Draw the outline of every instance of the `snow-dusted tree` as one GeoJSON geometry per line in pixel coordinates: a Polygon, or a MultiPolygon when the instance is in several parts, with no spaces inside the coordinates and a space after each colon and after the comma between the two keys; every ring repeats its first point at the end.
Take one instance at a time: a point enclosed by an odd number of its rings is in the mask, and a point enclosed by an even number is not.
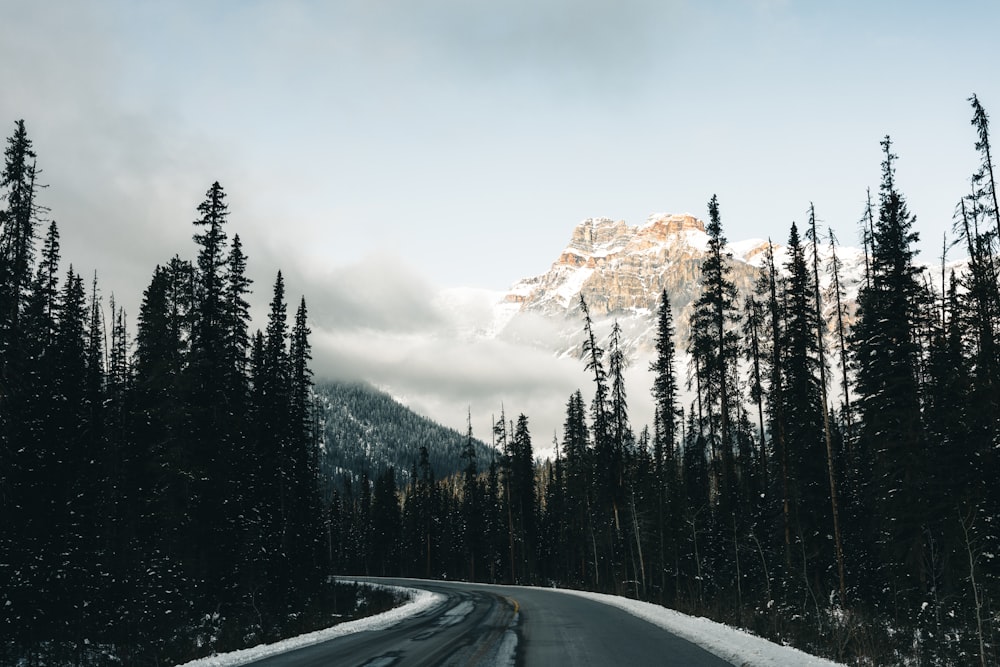
{"type": "Polygon", "coordinates": [[[735,473],[736,424],[735,418],[738,396],[734,382],[739,353],[737,325],[740,319],[736,304],[737,290],[729,276],[731,255],[725,250],[726,240],[723,234],[718,199],[714,194],[709,202],[708,243],[707,254],[702,263],[702,292],[694,304],[688,350],[696,367],[701,404],[707,415],[713,481],[720,512],[724,515],[730,514],[735,507],[736,478],[735,473]]]}
{"type": "Polygon", "coordinates": [[[877,544],[882,568],[871,568],[882,573],[884,584],[904,599],[914,601],[922,586],[925,562],[921,555],[924,547],[923,522],[927,518],[924,488],[927,475],[926,446],[916,371],[919,367],[919,347],[914,328],[920,313],[921,289],[914,260],[917,233],[912,230],[914,219],[897,187],[891,141],[887,136],[883,141],[882,181],[879,196],[879,213],[872,235],[870,284],[859,290],[857,322],[852,337],[858,373],[858,406],[862,417],[861,446],[870,466],[870,538],[877,544]]]}

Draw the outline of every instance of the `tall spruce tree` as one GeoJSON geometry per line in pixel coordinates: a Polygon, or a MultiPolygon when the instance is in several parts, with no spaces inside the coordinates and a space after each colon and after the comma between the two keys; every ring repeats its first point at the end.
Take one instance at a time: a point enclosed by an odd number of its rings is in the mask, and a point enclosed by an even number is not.
{"type": "Polygon", "coordinates": [[[258,368],[254,372],[255,388],[254,420],[256,428],[257,491],[261,517],[260,540],[268,555],[264,566],[269,598],[275,610],[288,609],[292,573],[287,570],[287,560],[293,537],[289,529],[292,493],[294,487],[293,470],[290,458],[290,371],[287,346],[288,335],[287,310],[283,275],[279,270],[275,281],[258,368]]]}
{"type": "Polygon", "coordinates": [[[780,397],[787,449],[788,502],[790,506],[793,537],[802,547],[793,550],[794,555],[802,555],[797,571],[810,573],[805,583],[814,596],[823,593],[819,562],[825,563],[823,545],[815,540],[815,536],[828,534],[829,499],[826,477],[821,394],[817,337],[818,315],[814,307],[814,284],[797,227],[793,222],[789,236],[786,293],[786,324],[783,332],[782,385],[784,391],[780,397]]]}
{"type": "Polygon", "coordinates": [[[522,413],[518,417],[510,443],[510,462],[509,466],[510,484],[510,510],[512,517],[511,527],[515,544],[513,569],[515,573],[515,583],[529,583],[534,579],[537,539],[537,502],[534,470],[533,466],[534,456],[531,436],[528,425],[528,417],[522,413]]]}
{"type": "Polygon", "coordinates": [[[598,344],[589,308],[582,294],[579,301],[584,320],[584,330],[583,353],[585,364],[585,370],[593,374],[595,390],[591,411],[595,466],[600,478],[597,482],[603,501],[611,502],[614,474],[612,463],[614,454],[613,433],[610,415],[610,390],[608,383],[607,371],[604,364],[604,349],[598,344]]]}
{"type": "Polygon", "coordinates": [[[786,357],[786,342],[785,335],[787,307],[784,290],[775,265],[773,244],[769,241],[764,256],[764,267],[756,286],[756,293],[765,305],[765,375],[767,380],[768,410],[768,428],[774,453],[774,466],[776,473],[771,478],[775,491],[770,493],[771,497],[780,500],[780,510],[783,539],[782,543],[785,566],[791,570],[792,525],[790,500],[791,496],[789,441],[786,431],[784,361],[786,357]]]}
{"type": "Polygon", "coordinates": [[[660,587],[669,600],[677,593],[668,589],[672,584],[668,578],[669,568],[676,567],[677,554],[675,537],[677,530],[681,495],[678,487],[677,464],[677,449],[680,415],[677,403],[679,388],[675,366],[676,362],[675,335],[670,301],[667,293],[664,289],[659,299],[655,345],[655,356],[648,369],[653,373],[652,393],[654,401],[653,464],[656,487],[656,519],[660,580],[660,587]]]}
{"type": "Polygon", "coordinates": [[[567,575],[573,582],[598,584],[597,561],[594,544],[592,481],[592,451],[589,445],[589,435],[586,419],[586,407],[581,391],[577,390],[568,399],[563,430],[562,449],[565,455],[566,481],[566,509],[568,532],[572,540],[567,549],[572,564],[567,575]]]}
{"type": "Polygon", "coordinates": [[[37,186],[36,154],[26,131],[24,121],[20,120],[15,123],[15,133],[8,138],[4,154],[4,166],[0,176],[0,196],[7,204],[0,212],[0,347],[0,358],[7,363],[21,333],[20,318],[31,284],[35,249],[35,229],[38,223],[39,206],[36,202],[37,186]]]}
{"type": "Polygon", "coordinates": [[[295,579],[296,589],[299,593],[299,606],[303,606],[320,582],[322,573],[320,512],[319,447],[313,426],[313,376],[309,364],[311,357],[306,301],[302,296],[296,311],[289,341],[289,445],[288,459],[292,469],[289,475],[294,484],[291,500],[292,509],[290,515],[293,522],[295,579]]]}
{"type": "MultiPolygon", "coordinates": [[[[980,165],[971,177],[972,192],[961,201],[955,227],[969,254],[969,269],[964,279],[965,318],[970,328],[970,341],[973,354],[969,369],[971,380],[969,395],[969,435],[975,443],[982,465],[990,470],[990,476],[995,476],[1000,469],[1000,457],[995,449],[1000,430],[1000,344],[996,341],[1000,330],[1000,260],[997,255],[1000,238],[1000,215],[989,131],[989,118],[978,98],[974,95],[969,98],[973,111],[972,124],[976,131],[975,147],[980,157],[980,165]]],[[[1000,517],[1000,493],[993,484],[988,494],[990,511],[1000,517]]]]}
{"type": "Polygon", "coordinates": [[[895,183],[895,158],[888,136],[881,143],[884,155],[878,217],[873,230],[871,253],[871,282],[859,291],[857,321],[853,332],[854,356],[858,371],[857,391],[862,419],[861,445],[870,462],[869,499],[871,511],[870,537],[878,547],[884,584],[889,586],[898,600],[916,601],[926,580],[923,525],[927,517],[924,491],[927,478],[926,447],[916,370],[919,366],[919,348],[914,329],[919,312],[921,289],[914,260],[917,233],[912,230],[914,219],[895,183]]]}
{"type": "Polygon", "coordinates": [[[845,301],[845,289],[841,277],[842,263],[837,254],[837,240],[831,227],[828,231],[830,249],[830,257],[827,267],[832,281],[830,291],[835,302],[834,307],[835,318],[834,324],[837,341],[837,354],[839,365],[841,388],[843,399],[841,405],[841,414],[846,431],[848,442],[852,440],[853,422],[853,413],[850,394],[849,359],[847,342],[848,334],[847,320],[849,315],[848,310],[849,306],[845,301]]]}
{"type": "MultiPolygon", "coordinates": [[[[610,391],[609,414],[612,446],[610,450],[609,471],[616,527],[620,533],[622,522],[621,514],[623,507],[626,482],[624,478],[627,466],[626,458],[634,443],[634,434],[629,423],[627,397],[624,374],[626,365],[626,358],[621,339],[622,331],[615,319],[608,343],[608,366],[607,373],[610,379],[610,391]]],[[[606,464],[599,460],[598,465],[606,464]]]]}
{"type": "Polygon", "coordinates": [[[726,252],[717,196],[713,195],[709,203],[709,222],[705,229],[708,235],[708,249],[702,264],[702,291],[694,305],[688,349],[696,364],[702,406],[708,412],[709,440],[714,483],[721,512],[726,515],[735,509],[735,464],[734,460],[735,438],[735,417],[737,398],[734,381],[738,352],[738,336],[733,326],[740,320],[736,304],[736,288],[729,276],[731,255],[726,252]]]}
{"type": "Polygon", "coordinates": [[[838,589],[841,605],[846,604],[846,586],[838,494],[837,465],[835,458],[833,437],[827,392],[828,388],[825,333],[827,329],[821,295],[819,267],[819,238],[817,230],[815,208],[810,203],[808,237],[812,245],[812,262],[814,301],[814,308],[816,315],[816,332],[819,374],[820,397],[827,468],[827,473],[835,552],[838,575],[838,589]]]}
{"type": "Polygon", "coordinates": [[[477,580],[477,563],[482,560],[483,550],[483,535],[481,517],[483,506],[483,492],[479,478],[476,449],[471,420],[471,408],[468,415],[466,438],[460,455],[463,461],[461,518],[466,567],[466,577],[472,581],[477,580]]]}
{"type": "Polygon", "coordinates": [[[224,595],[236,586],[238,565],[231,556],[239,543],[241,503],[229,501],[237,494],[239,481],[232,476],[231,462],[237,459],[237,449],[241,441],[240,416],[228,400],[227,379],[232,383],[233,375],[226,366],[234,360],[226,352],[227,333],[232,327],[227,320],[226,283],[227,236],[224,227],[228,220],[228,208],[224,190],[218,182],[214,182],[197,208],[199,216],[193,223],[198,230],[192,237],[198,247],[194,285],[190,351],[186,366],[187,406],[195,476],[194,506],[197,543],[200,547],[198,576],[204,581],[203,591],[210,598],[224,595]]]}
{"type": "MultiPolygon", "coordinates": [[[[12,582],[19,565],[18,554],[29,557],[14,537],[21,528],[17,520],[26,500],[23,492],[28,485],[19,478],[25,466],[33,467],[31,459],[36,453],[24,449],[30,429],[22,403],[30,398],[25,394],[38,390],[37,378],[32,378],[25,357],[32,352],[23,349],[26,344],[39,354],[38,341],[33,338],[41,332],[25,332],[21,320],[32,282],[34,243],[39,210],[36,200],[36,156],[22,120],[15,122],[15,131],[7,140],[0,180],[0,223],[0,517],[0,584],[12,582]]],[[[28,610],[17,608],[12,615],[26,621],[28,610]]]]}

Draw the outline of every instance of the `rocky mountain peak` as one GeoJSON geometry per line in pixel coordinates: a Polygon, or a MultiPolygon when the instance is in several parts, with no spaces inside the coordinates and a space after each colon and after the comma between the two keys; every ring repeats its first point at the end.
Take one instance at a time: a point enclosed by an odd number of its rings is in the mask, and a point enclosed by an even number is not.
{"type": "MultiPolygon", "coordinates": [[[[579,299],[581,295],[586,299],[592,316],[599,322],[620,321],[628,339],[636,348],[649,348],[652,343],[654,317],[660,294],[665,290],[670,298],[680,340],[685,337],[694,301],[700,292],[701,268],[709,244],[704,222],[689,214],[658,213],[649,216],[644,224],[635,226],[608,218],[587,218],[574,228],[568,244],[546,273],[523,279],[514,284],[504,298],[507,334],[514,335],[521,317],[541,316],[547,320],[564,322],[570,338],[563,341],[563,351],[571,348],[579,326],[579,299]]],[[[768,242],[760,239],[749,239],[728,244],[730,278],[742,296],[752,292],[768,242]]],[[[844,265],[842,285],[853,296],[863,263],[861,252],[843,247],[839,256],[844,265]]],[[[780,271],[787,260],[783,246],[775,245],[775,259],[780,271]]],[[[821,262],[826,263],[828,248],[820,247],[821,262]]],[[[828,277],[823,275],[822,288],[827,289],[828,277]]]]}
{"type": "Polygon", "coordinates": [[[651,215],[640,229],[640,235],[659,240],[666,240],[668,236],[687,231],[697,231],[705,233],[705,226],[704,222],[690,214],[678,214],[662,213],[651,215]]]}
{"type": "Polygon", "coordinates": [[[645,251],[652,247],[676,243],[685,232],[705,233],[704,223],[690,214],[676,214],[665,213],[651,215],[645,224],[637,227],[626,224],[624,220],[616,221],[610,218],[589,218],[581,222],[573,231],[569,244],[554,265],[592,268],[622,255],[645,251]]]}
{"type": "Polygon", "coordinates": [[[700,264],[707,241],[704,223],[690,214],[652,214],[642,226],[633,226],[608,218],[588,218],[576,226],[566,247],[547,273],[522,280],[514,285],[506,298],[507,303],[521,303],[521,310],[550,314],[575,312],[579,297],[582,293],[595,316],[653,310],[660,292],[665,288],[681,302],[687,302],[699,276],[700,264]]]}

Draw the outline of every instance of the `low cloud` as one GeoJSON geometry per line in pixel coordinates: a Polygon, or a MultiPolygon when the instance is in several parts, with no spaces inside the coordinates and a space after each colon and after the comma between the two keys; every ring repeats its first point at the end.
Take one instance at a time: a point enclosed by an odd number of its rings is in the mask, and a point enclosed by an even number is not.
{"type": "MultiPolygon", "coordinates": [[[[310,283],[311,302],[323,304],[311,321],[314,364],[317,379],[361,379],[378,386],[414,410],[462,432],[470,410],[475,436],[490,441],[492,423],[503,411],[510,420],[524,412],[529,418],[536,454],[551,455],[553,434],[561,438],[567,400],[579,388],[589,402],[593,381],[576,355],[557,353],[557,343],[573,335],[574,323],[530,314],[520,314],[512,324],[496,335],[498,294],[480,290],[435,291],[397,260],[383,257],[330,273],[339,277],[323,286],[310,283]],[[356,321],[348,322],[347,312],[357,315],[356,321]],[[347,308],[337,315],[336,307],[347,308]]],[[[649,420],[648,359],[634,359],[627,375],[633,419],[637,431],[649,420]]]]}
{"type": "Polygon", "coordinates": [[[397,256],[390,254],[377,254],[368,256],[353,264],[337,267],[298,267],[293,269],[293,274],[304,286],[311,318],[318,329],[336,334],[358,335],[373,342],[383,336],[392,336],[404,339],[415,334],[432,334],[443,329],[447,324],[442,315],[432,304],[435,290],[427,281],[397,256]]]}
{"type": "Polygon", "coordinates": [[[522,412],[530,416],[537,447],[548,447],[554,428],[560,432],[565,403],[571,393],[587,380],[576,362],[537,348],[493,339],[465,340],[455,331],[422,332],[417,334],[380,331],[339,331],[313,330],[314,358],[317,377],[363,379],[385,390],[413,409],[445,425],[463,431],[468,410],[472,413],[474,431],[476,436],[489,442],[491,420],[504,410],[511,420],[522,412]]]}

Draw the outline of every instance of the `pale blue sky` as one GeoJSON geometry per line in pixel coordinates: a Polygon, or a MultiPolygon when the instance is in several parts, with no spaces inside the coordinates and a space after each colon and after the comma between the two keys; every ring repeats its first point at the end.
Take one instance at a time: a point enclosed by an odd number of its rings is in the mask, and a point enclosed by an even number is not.
{"type": "Polygon", "coordinates": [[[54,213],[65,225],[102,225],[114,212],[142,226],[184,226],[208,185],[217,178],[230,191],[234,225],[278,253],[302,253],[312,261],[351,263],[374,251],[395,253],[435,285],[503,288],[519,277],[545,270],[582,217],[607,216],[639,224],[653,211],[689,211],[702,216],[710,194],[718,193],[729,238],[786,234],[790,220],[801,219],[810,201],[849,244],[868,188],[878,186],[879,138],[890,132],[897,144],[900,183],[923,232],[937,242],[975,164],[967,96],[976,91],[989,110],[1000,109],[995,29],[1000,20],[996,2],[804,2],[772,0],[611,2],[557,0],[481,3],[464,0],[319,2],[3,2],[0,119],[26,118],[47,173],[54,213]],[[150,211],[144,188],[177,208],[150,211]],[[72,171],[89,164],[86,192],[67,193],[86,179],[72,171]]]}
{"type": "MultiPolygon", "coordinates": [[[[114,292],[133,315],[155,263],[193,254],[190,222],[209,185],[218,179],[229,192],[232,224],[250,257],[258,305],[266,302],[275,269],[285,269],[291,294],[309,297],[317,328],[423,329],[436,316],[426,305],[437,287],[473,286],[501,290],[520,278],[546,271],[582,218],[601,215],[639,224],[653,211],[690,212],[704,218],[707,199],[717,192],[728,239],[771,236],[783,241],[792,220],[802,221],[810,202],[845,244],[854,244],[867,188],[879,187],[880,139],[889,132],[899,156],[897,180],[918,219],[925,261],[933,261],[977,160],[967,98],[975,91],[994,118],[1000,118],[1000,4],[994,0],[826,2],[797,0],[505,0],[352,0],[324,2],[0,0],[0,126],[7,137],[17,118],[25,118],[49,186],[42,198],[62,227],[64,256],[86,275],[98,268],[104,293],[114,292]]],[[[451,406],[459,428],[466,409],[451,406]]]]}

